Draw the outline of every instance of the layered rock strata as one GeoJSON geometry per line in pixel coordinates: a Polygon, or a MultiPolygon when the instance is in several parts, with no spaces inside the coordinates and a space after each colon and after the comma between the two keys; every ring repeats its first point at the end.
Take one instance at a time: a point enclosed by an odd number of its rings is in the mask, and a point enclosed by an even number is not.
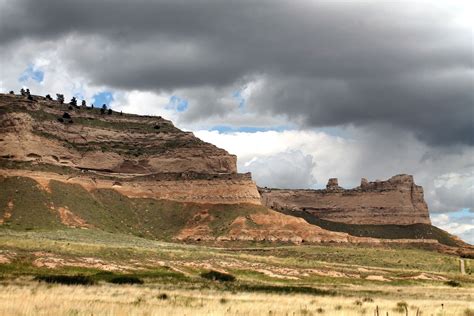
{"type": "MultiPolygon", "coordinates": [[[[202,141],[189,132],[180,131],[171,122],[160,117],[125,114],[115,112],[111,114],[103,113],[98,109],[85,108],[53,101],[37,96],[31,100],[15,95],[0,95],[0,148],[1,166],[16,164],[13,169],[35,170],[23,175],[39,179],[54,179],[77,183],[86,187],[113,188],[129,196],[152,197],[188,202],[217,203],[245,203],[260,204],[260,198],[255,184],[249,174],[238,174],[236,167],[236,156],[211,144],[202,141]]],[[[9,168],[1,173],[8,175],[15,173],[9,168]]]]}
{"type": "Polygon", "coordinates": [[[385,181],[369,182],[363,178],[360,186],[353,189],[346,190],[339,186],[337,179],[330,179],[326,189],[320,190],[288,190],[263,188],[259,189],[262,199],[262,203],[268,207],[278,210],[295,210],[304,211],[324,220],[352,224],[386,225],[384,224],[407,225],[419,223],[431,224],[427,205],[424,200],[422,187],[415,184],[412,175],[397,175],[385,181]]]}

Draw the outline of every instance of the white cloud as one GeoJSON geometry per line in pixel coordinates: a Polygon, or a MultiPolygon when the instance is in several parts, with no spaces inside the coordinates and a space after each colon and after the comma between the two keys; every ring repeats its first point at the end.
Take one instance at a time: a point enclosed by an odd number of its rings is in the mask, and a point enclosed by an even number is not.
{"type": "MultiPolygon", "coordinates": [[[[323,187],[329,178],[336,176],[343,187],[350,188],[359,185],[361,177],[371,180],[386,179],[396,174],[405,173],[414,175],[416,183],[423,186],[425,190],[425,198],[432,212],[451,212],[466,208],[473,208],[473,195],[474,178],[472,168],[473,149],[468,147],[440,153],[417,140],[409,134],[395,130],[382,134],[374,134],[369,130],[351,128],[346,131],[352,138],[336,136],[320,131],[302,131],[294,130],[248,133],[244,132],[224,133],[203,130],[195,132],[196,136],[238,155],[238,168],[240,172],[252,171],[255,180],[265,179],[265,184],[257,183],[261,185],[274,186],[293,186],[293,179],[285,184],[277,176],[272,180],[266,176],[267,170],[278,170],[285,167],[281,160],[272,158],[292,152],[298,152],[312,157],[312,168],[307,169],[315,180],[312,185],[302,176],[301,183],[295,187],[323,187]],[[254,168],[265,161],[265,169],[254,168]]],[[[299,161],[288,161],[287,170],[292,170],[299,161]]]]}
{"type": "Polygon", "coordinates": [[[254,157],[253,159],[245,163],[243,167],[244,171],[252,172],[254,180],[261,186],[270,186],[280,188],[307,188],[313,186],[316,181],[312,174],[314,166],[313,157],[310,155],[306,155],[299,151],[295,151],[291,150],[267,156],[254,157]]]}
{"type": "Polygon", "coordinates": [[[111,104],[112,108],[118,111],[122,111],[128,113],[133,113],[137,114],[161,116],[174,121],[177,119],[176,111],[167,107],[169,104],[171,95],[167,94],[158,94],[153,92],[139,91],[133,90],[135,91],[125,92],[121,91],[114,93],[114,100],[111,104]]]}
{"type": "Polygon", "coordinates": [[[436,214],[432,216],[432,223],[436,226],[458,236],[465,241],[469,243],[474,245],[474,216],[464,216],[458,218],[452,215],[446,214],[436,214]]]}
{"type": "MultiPolygon", "coordinates": [[[[258,185],[296,187],[323,187],[326,183],[328,178],[337,177],[341,178],[341,183],[352,184],[352,162],[347,157],[358,157],[358,151],[353,141],[336,136],[332,136],[323,132],[290,130],[286,131],[271,131],[251,133],[240,132],[230,133],[220,133],[216,131],[208,131],[202,130],[195,132],[196,136],[227,150],[231,153],[236,154],[238,158],[238,168],[240,172],[252,171],[255,179],[265,179],[265,184],[258,183],[258,185]],[[287,157],[296,153],[299,157],[309,155],[312,159],[312,163],[307,172],[311,174],[311,184],[305,176],[300,180],[299,185],[291,178],[285,184],[275,171],[273,180],[267,176],[268,170],[275,170],[285,169],[284,161],[288,161],[285,172],[290,172],[299,166],[301,159],[291,160],[287,157]],[[263,161],[267,162],[264,170],[255,167],[263,161]]],[[[295,172],[295,176],[300,174],[295,172]]]]}

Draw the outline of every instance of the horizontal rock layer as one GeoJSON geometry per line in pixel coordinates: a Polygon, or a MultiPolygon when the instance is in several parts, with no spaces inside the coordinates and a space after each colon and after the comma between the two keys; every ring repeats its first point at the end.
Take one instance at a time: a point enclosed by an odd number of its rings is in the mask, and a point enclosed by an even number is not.
{"type": "Polygon", "coordinates": [[[268,207],[278,210],[298,210],[308,212],[320,219],[351,224],[365,224],[382,225],[386,224],[407,225],[418,223],[431,224],[427,205],[424,200],[422,187],[415,184],[412,175],[397,175],[386,181],[369,182],[363,178],[359,187],[347,190],[340,188],[336,179],[330,179],[327,188],[323,190],[288,190],[259,188],[262,199],[262,203],[268,207]]]}
{"type": "Polygon", "coordinates": [[[78,183],[86,187],[113,188],[130,197],[149,197],[187,202],[218,203],[245,203],[260,204],[260,198],[255,184],[252,180],[250,174],[237,174],[236,156],[211,144],[202,141],[189,132],[184,132],[173,126],[171,122],[160,117],[125,114],[114,112],[110,115],[97,109],[72,106],[36,96],[29,100],[21,96],[0,94],[0,158],[16,165],[1,171],[5,175],[13,175],[15,169],[37,170],[34,172],[21,174],[35,179],[54,179],[78,183]]]}

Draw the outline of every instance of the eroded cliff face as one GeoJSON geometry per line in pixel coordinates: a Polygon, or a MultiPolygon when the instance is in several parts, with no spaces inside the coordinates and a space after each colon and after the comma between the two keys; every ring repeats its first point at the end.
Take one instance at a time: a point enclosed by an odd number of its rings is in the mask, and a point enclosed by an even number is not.
{"type": "MultiPolygon", "coordinates": [[[[328,227],[323,228],[304,219],[270,210],[266,206],[278,210],[303,210],[323,219],[344,223],[395,224],[430,223],[422,189],[414,184],[412,176],[395,176],[388,181],[362,182],[360,187],[350,190],[340,188],[336,179],[331,179],[326,190],[284,190],[262,189],[260,194],[250,174],[239,174],[236,170],[236,157],[177,128],[170,122],[160,117],[142,116],[118,113],[106,114],[97,109],[72,106],[38,96],[28,99],[24,96],[0,94],[0,226],[16,229],[57,229],[65,226],[69,227],[94,228],[142,235],[162,239],[226,241],[274,241],[300,243],[309,242],[391,243],[391,238],[378,239],[328,227]]],[[[412,241],[399,236],[393,242],[437,243],[432,234],[425,234],[412,241]]]]}
{"type": "Polygon", "coordinates": [[[2,94],[0,98],[0,166],[4,175],[11,175],[18,172],[44,182],[49,179],[79,183],[85,187],[114,188],[129,196],[161,198],[186,202],[219,203],[247,203],[260,204],[260,197],[251,176],[237,173],[235,156],[211,144],[202,141],[189,132],[181,131],[169,121],[159,117],[131,115],[114,112],[110,115],[97,109],[72,106],[36,96],[30,101],[23,96],[2,94]]]}
{"type": "Polygon", "coordinates": [[[339,186],[337,179],[330,179],[325,190],[287,190],[260,188],[259,190],[262,197],[262,203],[268,207],[277,210],[297,210],[307,212],[323,220],[352,224],[384,225],[388,224],[405,225],[420,223],[431,224],[427,205],[424,200],[422,187],[415,184],[412,175],[397,175],[387,180],[370,182],[363,178],[360,186],[356,188],[347,190],[339,186]]]}

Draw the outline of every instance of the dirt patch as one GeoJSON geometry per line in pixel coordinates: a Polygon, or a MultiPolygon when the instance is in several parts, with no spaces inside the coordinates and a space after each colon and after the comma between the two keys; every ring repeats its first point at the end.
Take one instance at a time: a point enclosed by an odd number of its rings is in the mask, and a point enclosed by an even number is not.
{"type": "Polygon", "coordinates": [[[377,275],[370,275],[365,278],[366,280],[381,281],[391,281],[390,279],[383,277],[385,276],[377,275]]]}
{"type": "Polygon", "coordinates": [[[437,275],[432,275],[424,273],[420,273],[420,274],[415,276],[406,278],[406,279],[419,280],[428,280],[443,281],[447,281],[448,279],[444,277],[437,275]]]}
{"type": "Polygon", "coordinates": [[[60,217],[61,223],[69,227],[76,228],[91,228],[92,226],[93,225],[87,224],[85,220],[76,215],[67,208],[61,207],[57,208],[60,217]]]}
{"type": "Polygon", "coordinates": [[[51,253],[39,252],[33,253],[37,258],[32,262],[33,266],[39,267],[43,267],[53,269],[64,266],[69,266],[87,268],[92,268],[101,270],[106,271],[116,271],[139,270],[143,269],[135,266],[119,264],[111,262],[107,262],[99,259],[88,257],[83,257],[72,259],[68,258],[66,259],[51,253]]]}
{"type": "Polygon", "coordinates": [[[178,234],[174,239],[181,240],[194,240],[198,241],[205,240],[211,240],[215,239],[212,235],[212,231],[209,225],[213,219],[212,215],[209,214],[208,210],[202,210],[196,214],[187,222],[185,226],[178,234]]]}
{"type": "Polygon", "coordinates": [[[0,249],[0,264],[7,264],[11,263],[12,259],[16,256],[16,253],[8,251],[1,251],[0,249]]]}
{"type": "Polygon", "coordinates": [[[13,209],[14,208],[14,204],[12,199],[10,199],[7,204],[6,208],[5,208],[3,216],[0,219],[0,225],[4,223],[6,221],[11,218],[13,209]]]}
{"type": "MultiPolygon", "coordinates": [[[[227,240],[244,240],[267,241],[276,241],[291,242],[297,244],[306,242],[317,243],[323,241],[344,242],[348,242],[348,235],[344,233],[331,232],[323,229],[317,226],[308,224],[304,219],[282,214],[271,210],[265,212],[250,214],[249,218],[241,217],[236,218],[231,225],[229,233],[225,236],[227,240]]],[[[224,238],[219,239],[224,240],[224,238]]]]}
{"type": "Polygon", "coordinates": [[[283,279],[298,280],[299,278],[294,276],[290,276],[286,275],[276,274],[272,271],[264,269],[258,269],[255,271],[262,273],[267,276],[273,278],[283,279]]]}
{"type": "Polygon", "coordinates": [[[357,278],[360,276],[353,274],[348,274],[337,271],[331,270],[324,270],[310,269],[306,271],[308,272],[319,276],[329,277],[340,278],[346,278],[344,277],[353,278],[357,278]]]}
{"type": "Polygon", "coordinates": [[[40,176],[33,179],[37,182],[38,182],[38,188],[48,193],[52,193],[52,192],[49,186],[50,179],[46,177],[42,177],[40,176]]]}

